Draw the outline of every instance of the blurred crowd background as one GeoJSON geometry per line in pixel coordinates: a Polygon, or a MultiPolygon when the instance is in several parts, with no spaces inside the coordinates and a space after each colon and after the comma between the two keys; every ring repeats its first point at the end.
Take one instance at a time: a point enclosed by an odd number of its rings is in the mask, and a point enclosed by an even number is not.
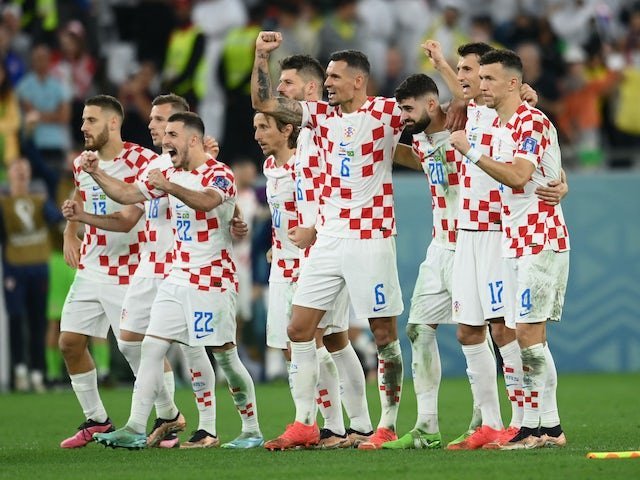
{"type": "MultiPolygon", "coordinates": [[[[392,96],[396,86],[409,74],[426,71],[439,82],[443,102],[450,95],[419,46],[425,39],[437,39],[455,69],[457,46],[476,40],[517,51],[524,63],[524,78],[539,94],[539,106],[555,123],[560,134],[565,170],[637,169],[640,165],[640,6],[639,0],[281,0],[265,2],[251,0],[7,0],[0,2],[0,232],[3,248],[4,292],[9,328],[0,328],[0,365],[5,356],[15,389],[41,391],[64,380],[65,372],[56,346],[61,306],[73,272],[65,267],[61,253],[62,220],[58,207],[72,190],[70,162],[83,149],[82,112],[84,99],[99,92],[116,96],[125,108],[123,139],[153,148],[147,125],[153,97],[170,91],[184,96],[205,121],[207,132],[221,142],[220,158],[236,170],[241,204],[251,226],[252,237],[236,248],[239,266],[245,271],[244,305],[239,313],[239,337],[245,359],[258,381],[286,376],[280,352],[264,351],[265,318],[264,301],[268,275],[265,253],[269,248],[271,232],[260,172],[263,158],[253,136],[250,82],[256,34],[263,29],[281,30],[285,42],[272,56],[275,85],[279,59],[294,53],[309,53],[324,64],[332,51],[350,48],[365,51],[372,63],[371,94],[392,96]],[[6,241],[16,217],[33,230],[23,243],[27,252],[10,249],[6,241]],[[16,201],[26,189],[34,198],[27,203],[16,201]]],[[[113,343],[96,341],[92,348],[104,381],[131,377],[126,366],[113,352],[113,343]]],[[[353,331],[352,339],[367,368],[375,370],[375,351],[367,332],[353,331]]]]}

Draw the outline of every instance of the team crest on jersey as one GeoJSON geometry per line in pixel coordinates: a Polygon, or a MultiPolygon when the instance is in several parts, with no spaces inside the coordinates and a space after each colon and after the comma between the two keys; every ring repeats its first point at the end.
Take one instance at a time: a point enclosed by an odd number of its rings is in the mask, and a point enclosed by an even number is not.
{"type": "Polygon", "coordinates": [[[223,190],[227,189],[230,183],[230,182],[227,178],[220,176],[219,177],[215,177],[214,181],[214,185],[223,190]]]}
{"type": "Polygon", "coordinates": [[[344,138],[347,140],[351,140],[355,135],[355,128],[352,126],[348,126],[344,128],[344,138]]]}
{"type": "Polygon", "coordinates": [[[526,152],[534,154],[537,148],[538,142],[534,139],[531,137],[526,137],[523,142],[522,145],[522,150],[526,152]]]}

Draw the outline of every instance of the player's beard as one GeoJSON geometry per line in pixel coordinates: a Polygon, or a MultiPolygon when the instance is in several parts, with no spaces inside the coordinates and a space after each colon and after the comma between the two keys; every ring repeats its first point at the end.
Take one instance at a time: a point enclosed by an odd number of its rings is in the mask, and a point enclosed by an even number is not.
{"type": "Polygon", "coordinates": [[[98,151],[108,143],[109,138],[109,134],[108,127],[105,125],[104,129],[91,141],[91,138],[85,139],[85,148],[89,150],[93,150],[98,151]]]}
{"type": "Polygon", "coordinates": [[[416,122],[411,124],[407,124],[406,129],[410,134],[415,134],[423,131],[431,124],[431,119],[426,112],[425,112],[421,118],[416,122]]]}

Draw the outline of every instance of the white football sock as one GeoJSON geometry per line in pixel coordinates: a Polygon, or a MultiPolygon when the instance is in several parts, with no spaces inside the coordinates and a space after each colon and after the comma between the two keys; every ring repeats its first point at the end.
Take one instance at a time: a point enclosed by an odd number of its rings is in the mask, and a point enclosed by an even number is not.
{"type": "Polygon", "coordinates": [[[199,415],[199,419],[198,430],[204,430],[214,436],[217,436],[216,421],[216,398],[215,391],[216,379],[213,367],[206,351],[205,347],[200,347],[181,345],[181,348],[190,371],[192,388],[199,415]]]}
{"type": "MultiPolygon", "coordinates": [[[[135,377],[136,377],[139,369],[141,357],[141,349],[142,341],[130,341],[118,340],[118,346],[120,351],[128,362],[135,377]]],[[[172,370],[168,372],[164,372],[163,380],[167,391],[167,396],[171,399],[171,403],[165,398],[159,398],[154,402],[157,416],[163,418],[160,413],[166,405],[170,405],[173,401],[175,390],[175,383],[172,370]]]]}
{"type": "Polygon", "coordinates": [[[406,329],[411,342],[412,356],[412,370],[417,401],[417,420],[415,428],[427,433],[439,433],[438,414],[438,395],[441,378],[441,364],[435,329],[428,325],[422,324],[409,324],[406,329]]]}
{"type": "Polygon", "coordinates": [[[339,435],[345,434],[345,430],[340,397],[340,384],[337,369],[332,357],[325,347],[317,348],[317,353],[319,368],[317,388],[318,397],[316,401],[321,414],[324,420],[323,428],[328,429],[339,435]]]}
{"type": "Polygon", "coordinates": [[[242,422],[242,432],[260,432],[258,421],[258,411],[256,401],[254,383],[249,373],[244,365],[241,361],[238,355],[237,347],[233,347],[232,349],[221,352],[214,352],[214,357],[221,368],[226,379],[235,405],[240,415],[242,422]]]}
{"type": "Polygon", "coordinates": [[[403,366],[399,340],[395,340],[388,344],[378,348],[379,365],[378,372],[378,379],[379,393],[381,405],[381,417],[377,428],[386,428],[395,432],[403,379],[403,366]]]}
{"type": "Polygon", "coordinates": [[[318,364],[315,340],[304,342],[290,342],[291,350],[290,377],[291,390],[296,410],[296,415],[295,420],[306,425],[313,425],[316,420],[316,415],[317,411],[316,406],[315,394],[318,376],[318,364]]]}
{"type": "Polygon", "coordinates": [[[477,395],[475,391],[475,385],[470,371],[467,367],[466,372],[469,379],[473,402],[472,417],[468,429],[469,431],[473,431],[482,425],[482,413],[480,408],[476,402],[477,395]]]}
{"type": "Polygon", "coordinates": [[[159,418],[172,419],[176,417],[178,412],[173,400],[169,398],[164,382],[164,358],[170,346],[170,342],[153,337],[145,337],[142,343],[141,360],[133,391],[131,410],[130,416],[126,426],[137,433],[145,433],[148,418],[155,401],[159,409],[158,414],[159,418]]]}
{"type": "Polygon", "coordinates": [[[530,428],[538,428],[540,425],[540,413],[542,410],[543,397],[547,376],[547,369],[544,348],[542,344],[536,344],[521,350],[523,368],[524,414],[522,426],[530,428]]]}
{"type": "Polygon", "coordinates": [[[102,423],[106,421],[108,417],[100,396],[97,383],[97,371],[95,368],[88,372],[69,375],[72,387],[80,404],[86,419],[94,420],[95,422],[102,423]]]}
{"type": "Polygon", "coordinates": [[[546,361],[547,375],[542,404],[541,409],[541,427],[553,427],[560,425],[560,421],[556,397],[557,385],[557,372],[554,360],[547,342],[544,347],[544,352],[546,361]]]}
{"type": "Polygon", "coordinates": [[[137,374],[140,365],[141,353],[141,347],[142,341],[127,341],[119,339],[117,341],[118,347],[120,351],[127,361],[135,377],[137,374]]]}
{"type": "Polygon", "coordinates": [[[497,381],[496,364],[495,359],[487,343],[484,340],[482,343],[474,345],[462,345],[462,350],[465,356],[467,364],[467,371],[472,387],[472,391],[474,395],[474,403],[480,407],[482,419],[482,424],[497,430],[503,429],[500,411],[499,400],[497,390],[497,381]]]}
{"type": "Polygon", "coordinates": [[[522,384],[523,371],[522,370],[522,360],[519,346],[517,340],[513,341],[499,348],[503,361],[503,372],[507,394],[511,404],[512,412],[511,420],[509,426],[517,428],[521,428],[524,411],[524,394],[522,384]]]}
{"type": "Polygon", "coordinates": [[[366,382],[364,372],[359,358],[350,342],[344,349],[330,353],[337,367],[340,384],[341,399],[350,422],[350,428],[361,433],[370,433],[373,429],[370,417],[366,393],[366,382]]]}

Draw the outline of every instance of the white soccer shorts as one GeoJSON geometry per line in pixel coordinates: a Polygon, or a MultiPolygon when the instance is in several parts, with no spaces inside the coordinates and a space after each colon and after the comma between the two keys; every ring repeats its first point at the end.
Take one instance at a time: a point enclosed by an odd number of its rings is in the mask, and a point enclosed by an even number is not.
{"type": "Polygon", "coordinates": [[[395,238],[360,240],[362,239],[337,238],[319,234],[317,239],[301,272],[293,304],[328,311],[334,308],[335,301],[342,287],[346,285],[356,316],[364,318],[390,317],[399,315],[404,311],[397,269],[395,238]]]}
{"type": "Polygon", "coordinates": [[[560,321],[561,317],[568,277],[569,267],[569,252],[555,252],[551,250],[545,250],[535,255],[528,255],[517,258],[506,258],[503,263],[505,287],[505,293],[506,325],[511,328],[516,328],[517,323],[537,323],[549,320],[560,321]]]}
{"type": "Polygon", "coordinates": [[[287,328],[290,323],[293,297],[297,286],[296,282],[275,282],[269,283],[266,334],[266,342],[269,347],[281,349],[287,349],[288,340],[287,328]]]}
{"type": "Polygon", "coordinates": [[[150,321],[146,334],[178,342],[192,346],[221,346],[227,343],[236,343],[236,292],[230,288],[223,292],[215,291],[203,291],[191,286],[176,285],[165,279],[160,286],[155,300],[151,308],[150,321]]]}
{"type": "Polygon", "coordinates": [[[408,323],[425,325],[434,324],[454,324],[452,317],[452,275],[454,255],[454,250],[450,250],[431,243],[427,250],[426,258],[420,266],[412,297],[408,323]]]}
{"type": "Polygon", "coordinates": [[[347,289],[344,287],[339,293],[335,301],[333,309],[325,313],[318,326],[318,328],[324,329],[323,337],[332,334],[347,331],[349,327],[350,317],[350,301],[347,289]]]}
{"type": "Polygon", "coordinates": [[[458,323],[474,326],[483,326],[487,320],[504,317],[504,283],[502,277],[502,260],[501,249],[502,231],[473,231],[459,230],[453,264],[452,287],[452,298],[453,320],[458,323]]]}
{"type": "Polygon", "coordinates": [[[163,280],[160,278],[139,278],[134,275],[128,288],[122,305],[122,309],[120,321],[120,329],[140,334],[145,334],[149,324],[151,307],[154,301],[159,287],[163,280]]]}
{"type": "Polygon", "coordinates": [[[60,330],[64,332],[72,332],[99,338],[106,338],[111,327],[115,336],[119,339],[119,324],[123,300],[129,285],[99,284],[77,273],[66,297],[62,312],[60,330]]]}

